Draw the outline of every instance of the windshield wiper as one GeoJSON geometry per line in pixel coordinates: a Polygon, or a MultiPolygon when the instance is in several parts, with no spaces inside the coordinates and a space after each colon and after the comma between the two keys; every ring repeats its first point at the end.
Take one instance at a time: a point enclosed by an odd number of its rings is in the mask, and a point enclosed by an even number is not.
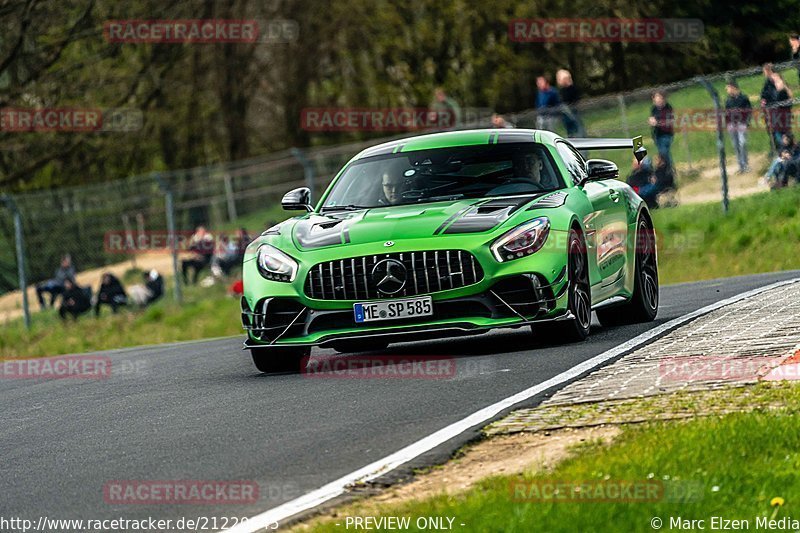
{"type": "Polygon", "coordinates": [[[326,206],[322,207],[321,212],[333,211],[337,211],[341,210],[346,211],[352,211],[365,209],[369,209],[371,207],[364,206],[360,206],[352,204],[347,205],[339,206],[326,206]]]}
{"type": "Polygon", "coordinates": [[[439,201],[456,200],[461,199],[465,197],[465,195],[461,193],[456,194],[447,195],[433,196],[419,199],[418,201],[433,202],[439,201]]]}

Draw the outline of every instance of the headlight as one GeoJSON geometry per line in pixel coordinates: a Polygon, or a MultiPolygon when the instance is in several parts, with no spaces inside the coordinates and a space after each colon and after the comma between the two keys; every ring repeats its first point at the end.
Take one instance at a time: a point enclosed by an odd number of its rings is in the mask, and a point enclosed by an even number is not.
{"type": "Polygon", "coordinates": [[[517,227],[511,230],[499,238],[491,247],[492,253],[497,261],[503,262],[531,255],[541,249],[545,242],[549,234],[550,228],[550,220],[546,217],[539,217],[517,227]]]}
{"type": "Polygon", "coordinates": [[[268,244],[263,244],[258,248],[257,259],[257,264],[259,272],[264,278],[275,281],[290,282],[294,280],[297,272],[298,264],[294,259],[278,249],[268,244]]]}

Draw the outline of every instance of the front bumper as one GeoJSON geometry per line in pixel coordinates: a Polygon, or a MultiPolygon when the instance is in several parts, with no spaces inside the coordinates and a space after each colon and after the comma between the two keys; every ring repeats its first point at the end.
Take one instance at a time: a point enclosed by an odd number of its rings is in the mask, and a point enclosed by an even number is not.
{"type": "Polygon", "coordinates": [[[555,274],[550,277],[540,272],[522,272],[499,278],[485,277],[480,283],[454,291],[433,292],[433,316],[387,321],[379,321],[359,324],[354,321],[353,301],[313,301],[301,294],[284,294],[256,297],[246,292],[241,301],[243,326],[247,333],[246,347],[287,346],[325,346],[337,341],[375,337],[391,342],[482,333],[498,327],[516,327],[548,321],[570,318],[566,310],[567,291],[566,267],[548,269],[555,274]]]}

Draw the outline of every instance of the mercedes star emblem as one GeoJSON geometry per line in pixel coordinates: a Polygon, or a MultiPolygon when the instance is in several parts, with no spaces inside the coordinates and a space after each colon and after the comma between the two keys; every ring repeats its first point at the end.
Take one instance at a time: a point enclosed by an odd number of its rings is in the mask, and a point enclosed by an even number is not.
{"type": "Polygon", "coordinates": [[[407,280],[407,271],[403,263],[395,259],[385,259],[378,262],[372,269],[372,279],[380,293],[387,295],[392,295],[397,293],[403,289],[407,280]]]}

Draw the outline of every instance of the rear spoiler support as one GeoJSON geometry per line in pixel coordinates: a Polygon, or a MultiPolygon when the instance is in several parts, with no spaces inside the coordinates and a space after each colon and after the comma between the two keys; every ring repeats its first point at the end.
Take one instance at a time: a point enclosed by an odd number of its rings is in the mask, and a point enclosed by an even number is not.
{"type": "Polygon", "coordinates": [[[578,138],[568,139],[569,143],[579,150],[598,150],[621,149],[632,149],[634,156],[640,163],[648,153],[643,144],[643,140],[642,136],[638,136],[631,139],[617,138],[578,138]]]}

